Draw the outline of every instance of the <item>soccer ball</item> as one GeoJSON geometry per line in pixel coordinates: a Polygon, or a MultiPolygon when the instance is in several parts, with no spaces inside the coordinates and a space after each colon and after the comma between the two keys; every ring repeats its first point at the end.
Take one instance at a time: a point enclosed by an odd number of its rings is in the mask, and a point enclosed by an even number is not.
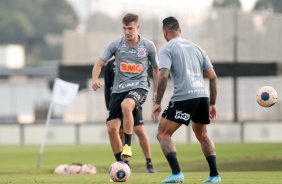
{"type": "Polygon", "coordinates": [[[276,90],[273,88],[269,86],[264,86],[262,87],[257,91],[256,96],[256,100],[259,105],[263,107],[270,107],[274,105],[277,101],[278,100],[278,96],[276,90]]]}
{"type": "Polygon", "coordinates": [[[82,165],[80,164],[74,164],[70,165],[68,169],[70,174],[79,174],[82,168],[82,165]]]}
{"type": "Polygon", "coordinates": [[[68,170],[69,165],[67,164],[60,164],[62,165],[58,165],[54,170],[54,174],[69,174],[69,168],[68,170]]]}
{"type": "Polygon", "coordinates": [[[110,166],[109,170],[109,174],[111,179],[115,182],[123,182],[127,181],[131,173],[130,167],[125,163],[123,162],[115,162],[110,166]]]}
{"type": "Polygon", "coordinates": [[[85,164],[81,166],[81,168],[80,173],[83,174],[96,174],[97,172],[97,170],[93,165],[89,164],[85,164]]]}

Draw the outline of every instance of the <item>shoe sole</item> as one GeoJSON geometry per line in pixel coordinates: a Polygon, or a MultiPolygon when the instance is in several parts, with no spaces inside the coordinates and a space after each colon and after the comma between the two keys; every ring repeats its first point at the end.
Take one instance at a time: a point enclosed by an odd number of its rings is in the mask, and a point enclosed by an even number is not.
{"type": "Polygon", "coordinates": [[[221,181],[203,181],[203,183],[221,183],[221,181]]]}
{"type": "MultiPolygon", "coordinates": [[[[183,181],[178,181],[180,182],[173,182],[174,183],[183,183],[183,181]]],[[[169,182],[169,183],[173,183],[171,182],[169,182]]],[[[167,183],[167,182],[166,181],[166,183],[167,183]]]]}
{"type": "Polygon", "coordinates": [[[122,154],[122,157],[127,158],[132,156],[126,154],[122,154]]]}

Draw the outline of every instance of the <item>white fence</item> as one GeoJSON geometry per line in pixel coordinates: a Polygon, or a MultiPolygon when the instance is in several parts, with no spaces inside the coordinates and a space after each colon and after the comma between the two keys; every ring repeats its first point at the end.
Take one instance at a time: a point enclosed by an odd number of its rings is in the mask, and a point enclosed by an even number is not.
{"type": "MultiPolygon", "coordinates": [[[[257,121],[282,121],[282,94],[282,76],[271,76],[269,77],[242,77],[238,78],[238,122],[257,121]],[[278,96],[278,103],[270,108],[263,108],[258,105],[255,99],[257,90],[264,85],[272,86],[277,90],[278,96]]],[[[0,124],[5,116],[19,117],[22,115],[27,115],[34,117],[36,103],[50,100],[51,96],[51,92],[48,88],[48,79],[30,79],[25,81],[17,81],[12,82],[0,80],[0,124]]],[[[80,91],[79,92],[73,103],[67,106],[55,105],[54,108],[53,114],[62,121],[68,123],[83,123],[87,122],[92,123],[99,123],[105,121],[107,112],[104,97],[104,89],[101,89],[95,92],[91,89],[90,79],[88,83],[88,88],[80,91]]],[[[232,78],[219,78],[218,81],[217,117],[218,121],[233,121],[233,91],[232,78]]],[[[151,88],[146,101],[143,105],[143,116],[145,121],[150,122],[152,106],[152,86],[151,88]]],[[[173,91],[172,81],[168,81],[167,90],[163,99],[162,106],[163,110],[168,103],[173,91]]],[[[100,80],[103,81],[102,77],[100,80]]]]}
{"type": "MultiPolygon", "coordinates": [[[[249,122],[241,123],[219,122],[214,121],[208,128],[209,134],[215,143],[218,142],[282,142],[282,136],[281,132],[282,126],[282,122],[249,122]]],[[[86,144],[105,143],[109,143],[106,124],[57,124],[51,123],[50,127],[49,127],[46,139],[46,144],[86,144]]],[[[17,144],[41,144],[43,133],[45,126],[44,124],[38,125],[0,125],[0,145],[17,144]]],[[[187,127],[183,125],[177,131],[173,137],[173,140],[177,143],[196,143],[197,141],[192,131],[190,126],[187,127]]],[[[145,127],[152,144],[157,142],[156,136],[158,127],[158,123],[146,123],[145,127]]],[[[135,134],[133,137],[133,141],[139,141],[135,134]]]]}

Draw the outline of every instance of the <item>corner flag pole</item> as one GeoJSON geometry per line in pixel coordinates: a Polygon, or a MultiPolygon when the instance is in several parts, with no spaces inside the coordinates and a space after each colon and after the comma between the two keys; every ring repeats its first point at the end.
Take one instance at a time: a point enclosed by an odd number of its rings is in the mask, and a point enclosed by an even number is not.
{"type": "Polygon", "coordinates": [[[51,101],[48,112],[43,136],[40,151],[38,157],[37,168],[40,168],[40,164],[42,155],[43,155],[44,147],[48,129],[50,122],[53,106],[54,103],[57,103],[63,105],[67,105],[71,103],[74,99],[79,89],[79,84],[68,82],[58,78],[56,78],[53,87],[52,96],[51,101]]]}
{"type": "Polygon", "coordinates": [[[53,101],[52,99],[50,106],[49,107],[49,108],[46,121],[45,126],[44,133],[42,139],[42,141],[39,154],[38,157],[37,165],[37,169],[41,168],[40,167],[41,162],[41,158],[43,154],[44,150],[44,147],[45,143],[48,130],[48,129],[50,122],[52,111],[54,102],[53,101]]]}

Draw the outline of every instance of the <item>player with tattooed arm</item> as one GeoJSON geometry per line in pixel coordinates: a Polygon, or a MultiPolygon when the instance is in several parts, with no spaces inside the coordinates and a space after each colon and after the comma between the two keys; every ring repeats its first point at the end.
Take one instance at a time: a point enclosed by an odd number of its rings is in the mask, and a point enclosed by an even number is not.
{"type": "Polygon", "coordinates": [[[207,125],[212,121],[216,119],[217,76],[209,59],[205,52],[198,46],[180,36],[181,32],[179,25],[178,20],[173,17],[168,17],[163,20],[163,35],[167,43],[159,49],[160,72],[157,90],[157,98],[152,113],[152,120],[161,112],[161,102],[166,89],[168,79],[170,74],[172,79],[174,87],[174,91],[169,103],[165,110],[163,111],[158,130],[157,137],[166,158],[172,170],[172,174],[161,183],[179,183],[184,181],[184,177],[179,165],[176,153],[176,148],[171,138],[174,132],[182,125],[188,126],[191,119],[192,123],[192,128],[197,138],[201,145],[203,153],[209,165],[210,171],[209,177],[203,181],[211,184],[222,181],[217,171],[216,158],[216,154],[214,145],[207,132],[207,125]],[[209,90],[205,87],[203,75],[209,79],[209,90]]]}

